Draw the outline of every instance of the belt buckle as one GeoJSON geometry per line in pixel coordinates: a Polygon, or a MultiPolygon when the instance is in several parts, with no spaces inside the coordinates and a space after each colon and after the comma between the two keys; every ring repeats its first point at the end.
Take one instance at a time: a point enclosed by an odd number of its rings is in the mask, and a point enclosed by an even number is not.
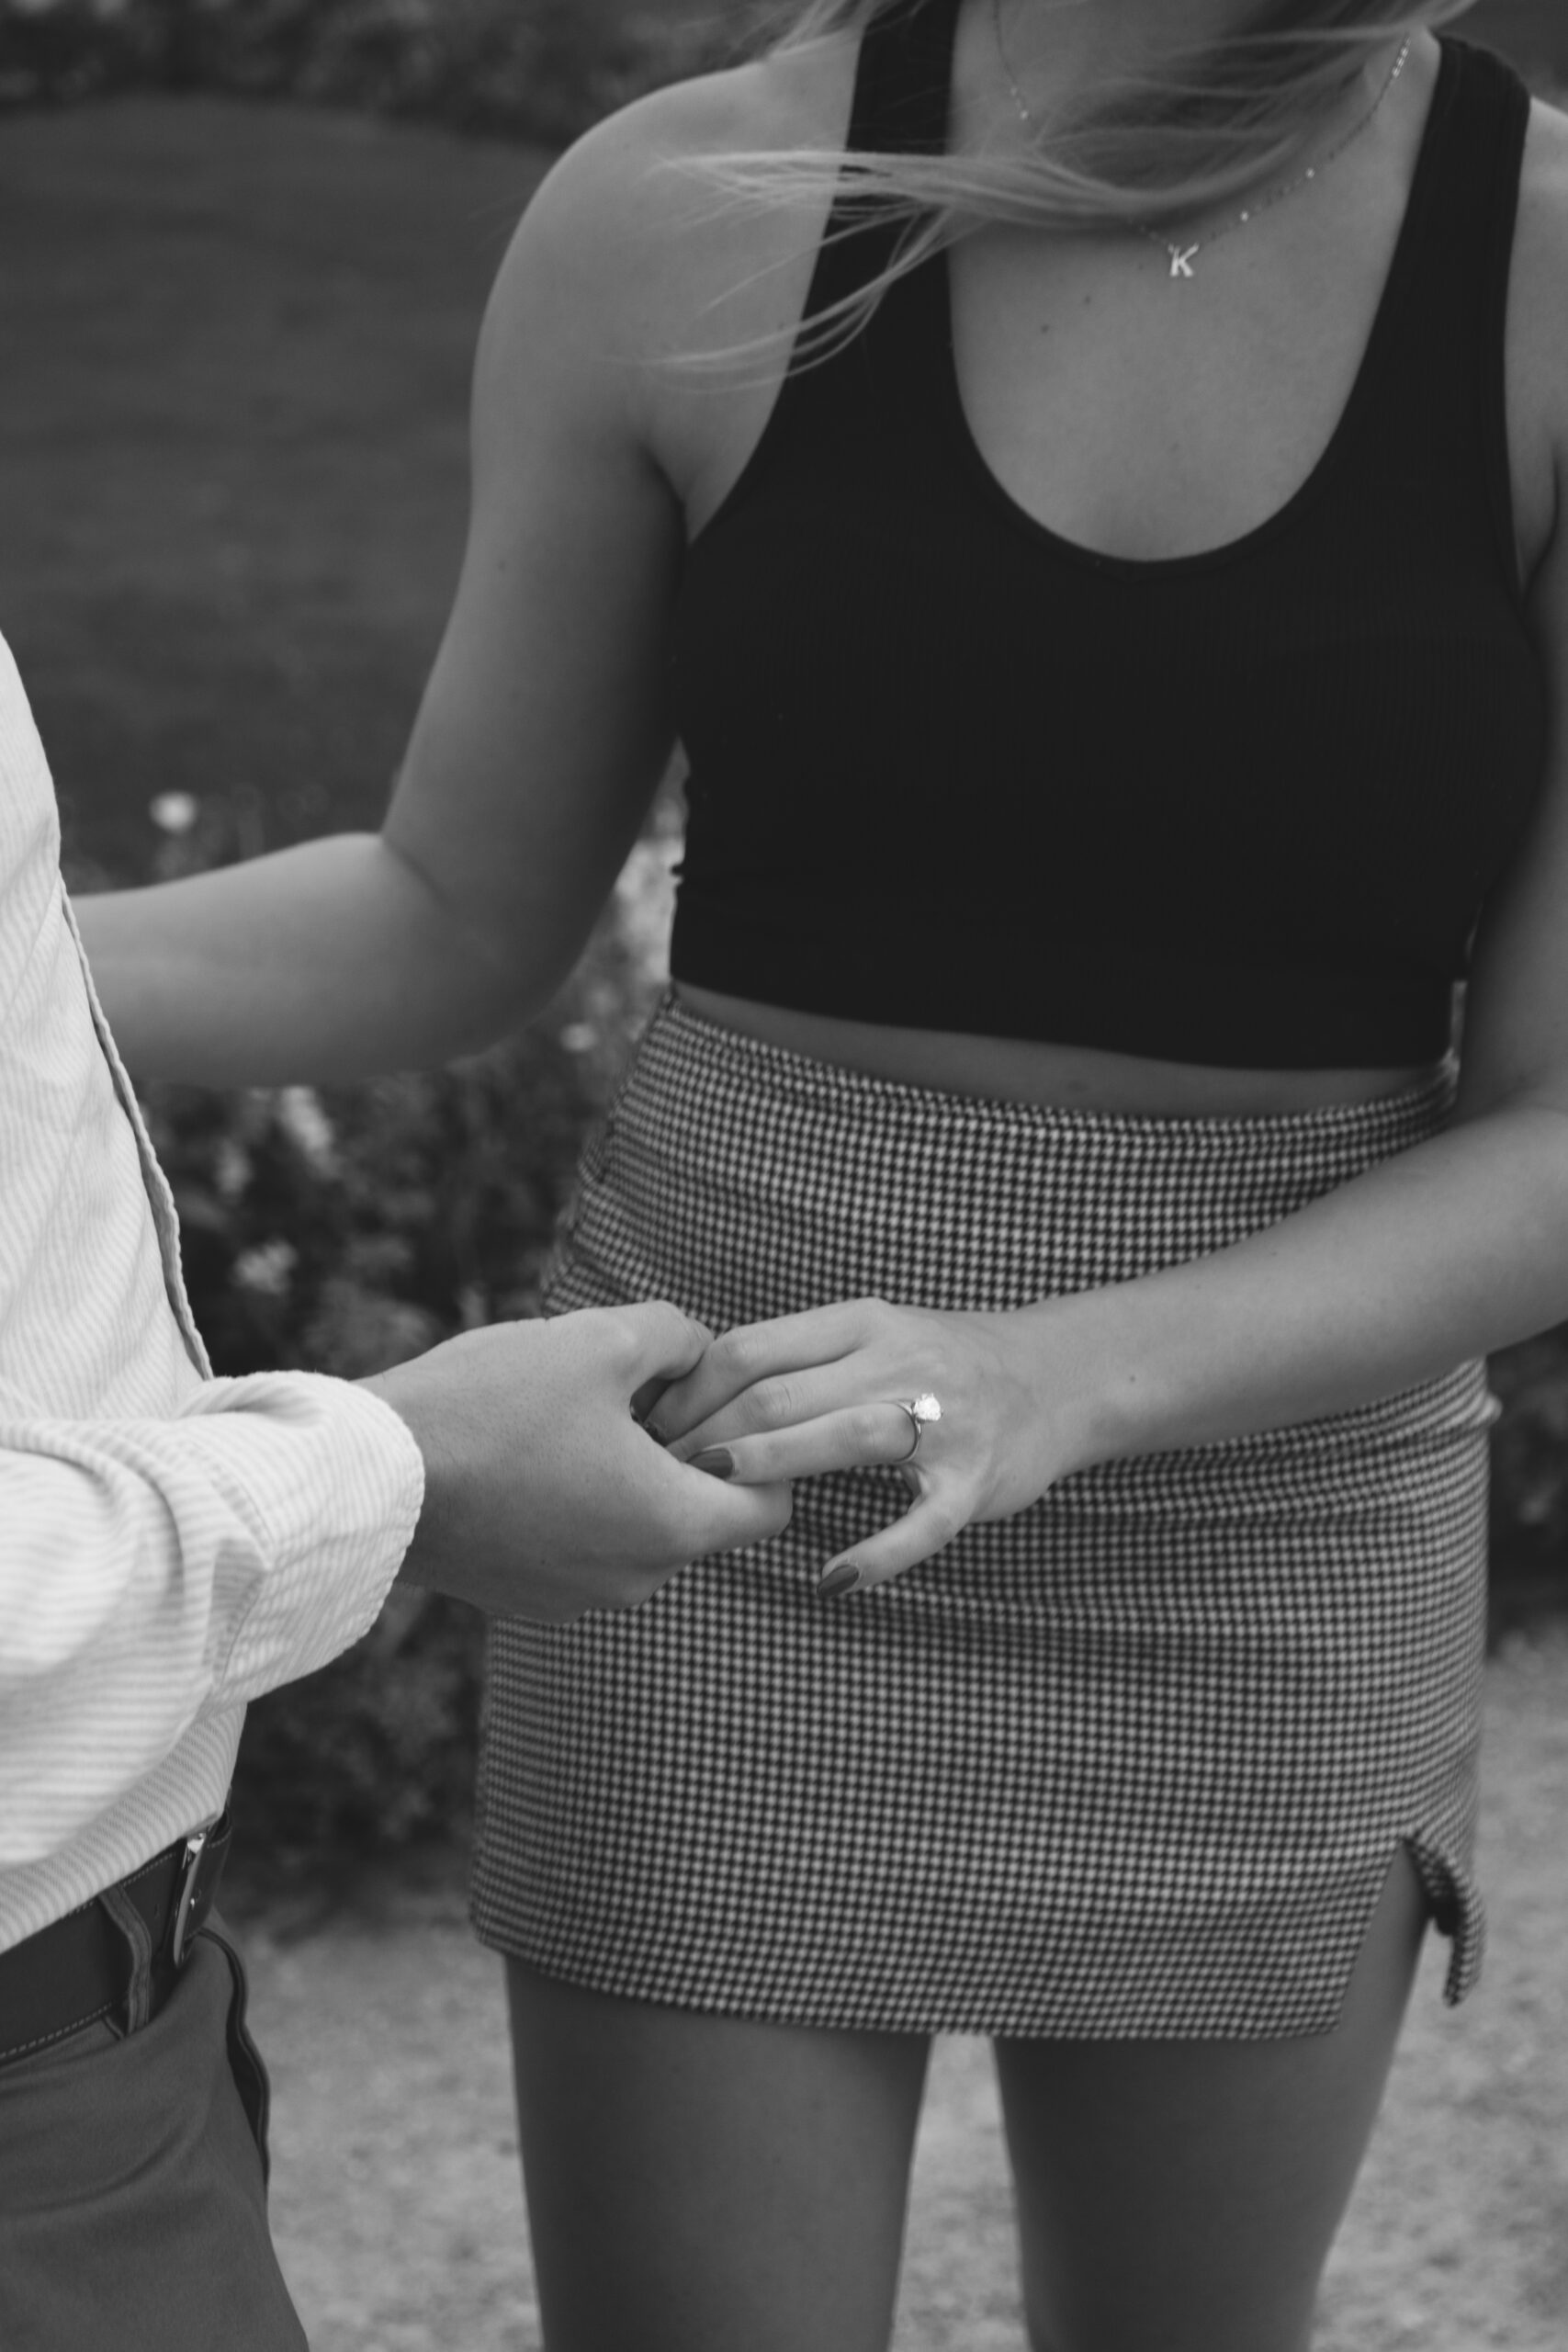
{"type": "Polygon", "coordinates": [[[209,1827],[196,1831],[186,1839],[181,1866],[179,1888],[171,1940],[171,1959],[175,1969],[182,1965],[186,1953],[190,1916],[196,1894],[200,1867],[213,1830],[209,1827]]]}

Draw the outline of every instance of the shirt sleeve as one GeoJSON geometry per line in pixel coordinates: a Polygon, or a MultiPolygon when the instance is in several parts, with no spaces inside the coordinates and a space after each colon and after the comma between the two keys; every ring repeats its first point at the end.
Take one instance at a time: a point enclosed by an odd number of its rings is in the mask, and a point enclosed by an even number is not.
{"type": "Polygon", "coordinates": [[[372,1624],[411,1541],[423,1498],[423,1463],[412,1433],[392,1408],[367,1389],[313,1374],[270,1374],[204,1385],[173,1419],[77,1421],[0,1419],[0,1868],[36,1862],[60,1849],[169,1753],[194,1722],[322,1667],[372,1624]]]}

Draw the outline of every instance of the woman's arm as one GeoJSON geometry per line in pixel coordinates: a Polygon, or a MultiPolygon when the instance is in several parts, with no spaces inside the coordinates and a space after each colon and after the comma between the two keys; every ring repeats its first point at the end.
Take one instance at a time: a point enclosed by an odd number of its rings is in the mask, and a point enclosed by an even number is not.
{"type": "Polygon", "coordinates": [[[1523,459],[1543,453],[1544,554],[1531,581],[1530,619],[1551,684],[1552,741],[1540,807],[1483,923],[1471,990],[1459,1112],[1451,1128],[1232,1249],[1149,1277],[1005,1315],[942,1315],[862,1302],[728,1334],[660,1405],[654,1419],[684,1457],[707,1454],[717,1476],[788,1478],[907,1454],[911,1423],[894,1400],[933,1391],[944,1408],[908,1473],[918,1498],[907,1517],[854,1551],[863,1583],[876,1582],[928,1556],[966,1522],[1017,1511],[1066,1473],[1109,1458],[1221,1441],[1371,1402],[1568,1317],[1568,526],[1560,514],[1568,465],[1568,126],[1552,118],[1524,218],[1515,285],[1533,321],[1522,356],[1524,434],[1543,433],[1523,459]]]}
{"type": "Polygon", "coordinates": [[[669,104],[626,115],[584,141],[552,174],[530,207],[502,267],[481,332],[473,399],[471,523],[459,588],[381,835],[334,837],[178,884],[85,899],[78,910],[97,986],[126,1057],[140,1073],[219,1082],[337,1078],[439,1059],[491,1040],[544,1001],[567,973],[636,833],[671,747],[666,685],[667,631],[684,537],[680,501],[649,448],[641,351],[648,326],[653,149],[672,129],[669,104]]]}
{"type": "Polygon", "coordinates": [[[686,164],[705,153],[830,143],[847,104],[854,45],[830,41],[653,94],[590,132],[550,174],[530,205],[500,274],[481,333],[473,398],[470,530],[457,597],[381,834],[332,838],[178,884],[84,899],[80,922],[109,1023],[137,1072],[216,1083],[330,1080],[439,1060],[489,1042],[537,1010],[570,971],[645,815],[672,748],[669,639],[690,514],[702,518],[741,469],[769,412],[783,356],[716,378],[694,377],[670,360],[784,334],[803,301],[821,218],[721,204],[686,164]]]}

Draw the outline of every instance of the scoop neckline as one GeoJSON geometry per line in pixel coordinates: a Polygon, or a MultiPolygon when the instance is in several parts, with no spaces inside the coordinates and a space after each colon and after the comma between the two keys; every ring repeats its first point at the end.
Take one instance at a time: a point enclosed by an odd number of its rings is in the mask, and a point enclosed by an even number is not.
{"type": "MultiPolygon", "coordinates": [[[[1224,567],[1261,548],[1288,529],[1329,485],[1374,390],[1416,262],[1420,227],[1429,205],[1458,54],[1456,43],[1439,39],[1439,60],[1395,244],[1358,366],[1333,428],[1312,467],[1284,502],[1247,531],[1211,546],[1168,556],[1141,558],[1095,548],[1032,515],[1008,490],[981,450],[964,406],[953,334],[949,251],[944,249],[904,283],[908,294],[917,294],[925,280],[924,305],[936,346],[938,404],[951,442],[993,510],[1036,543],[1086,570],[1134,579],[1171,578],[1224,567]]],[[[944,104],[951,107],[952,57],[950,50],[944,104]]],[[[953,10],[954,40],[959,10],[953,10]]]]}

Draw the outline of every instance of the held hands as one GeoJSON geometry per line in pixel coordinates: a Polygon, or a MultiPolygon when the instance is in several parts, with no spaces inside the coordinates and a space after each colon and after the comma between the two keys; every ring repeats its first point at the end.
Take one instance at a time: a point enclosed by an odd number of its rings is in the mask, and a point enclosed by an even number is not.
{"type": "Polygon", "coordinates": [[[1052,1307],[999,1315],[899,1308],[868,1298],[735,1329],[712,1344],[698,1365],[662,1395],[648,1424],[673,1453],[733,1488],[872,1464],[899,1465],[915,1499],[904,1517],[824,1569],[820,1589],[829,1598],[883,1582],[931,1555],[970,1522],[1009,1517],[1036,1500],[1055,1480],[1088,1459],[1073,1429],[1073,1399],[1057,1366],[1062,1353],[1052,1307]],[[930,1396],[940,1401],[941,1419],[913,1415],[909,1406],[930,1396]]]}
{"type": "Polygon", "coordinates": [[[634,1402],[694,1371],[709,1341],[706,1331],[668,1305],[583,1311],[553,1320],[501,1324],[469,1333],[365,1383],[404,1418],[425,1456],[427,1499],[401,1576],[495,1612],[560,1623],[590,1610],[635,1606],[685,1563],[706,1553],[747,1545],[779,1532],[790,1516],[787,1488],[758,1478],[728,1487],[691,1469],[655,1442],[634,1417],[634,1402]]]}

